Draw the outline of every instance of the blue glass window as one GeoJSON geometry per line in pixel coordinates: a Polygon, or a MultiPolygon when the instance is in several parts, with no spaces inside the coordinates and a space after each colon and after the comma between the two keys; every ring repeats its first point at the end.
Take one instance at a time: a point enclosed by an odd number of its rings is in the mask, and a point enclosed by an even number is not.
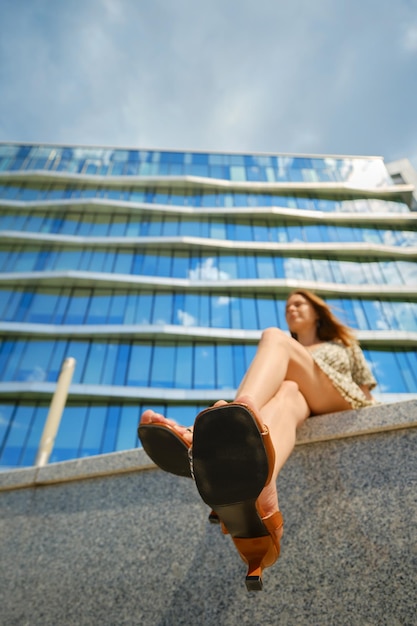
{"type": "Polygon", "coordinates": [[[54,343],[52,355],[46,371],[46,380],[49,382],[56,382],[60,373],[63,362],[67,355],[65,351],[66,349],[66,341],[55,341],[54,343]]]}
{"type": "Polygon", "coordinates": [[[125,249],[123,254],[117,254],[113,271],[116,273],[125,274],[130,274],[132,266],[133,258],[133,250],[129,249],[125,249]]]}
{"type": "Polygon", "coordinates": [[[188,276],[189,267],[190,261],[188,252],[175,252],[173,256],[172,269],[172,276],[179,278],[187,278],[188,276]]]}
{"type": "Polygon", "coordinates": [[[149,254],[149,253],[144,256],[143,263],[140,269],[138,267],[136,272],[134,268],[134,273],[138,274],[142,274],[146,275],[155,276],[157,275],[157,271],[158,255],[156,254],[149,254]]]}
{"type": "Polygon", "coordinates": [[[257,312],[257,316],[259,321],[259,326],[253,326],[256,328],[264,329],[271,326],[278,326],[277,312],[276,310],[275,301],[270,297],[256,297],[257,312]]]}
{"type": "Polygon", "coordinates": [[[152,347],[150,343],[145,343],[137,345],[133,345],[131,351],[127,375],[127,379],[126,384],[130,386],[148,386],[149,384],[152,353],[152,347]]]}
{"type": "Polygon", "coordinates": [[[116,292],[111,294],[110,300],[110,304],[108,316],[107,323],[112,324],[122,324],[124,320],[124,316],[127,303],[127,294],[120,294],[116,292]]]}
{"type": "Polygon", "coordinates": [[[238,329],[242,327],[242,321],[241,308],[245,306],[246,299],[244,298],[231,297],[229,300],[230,304],[231,312],[231,328],[236,328],[238,329]]]}
{"type": "Polygon", "coordinates": [[[193,370],[193,348],[190,342],[177,346],[174,378],[174,382],[173,386],[176,388],[192,388],[193,370]]]}
{"type": "Polygon", "coordinates": [[[90,293],[88,290],[80,289],[75,289],[72,294],[72,296],[68,304],[66,315],[66,320],[65,320],[67,324],[80,324],[84,323],[85,318],[90,299],[90,293]]]}
{"type": "Polygon", "coordinates": [[[15,408],[14,404],[8,403],[2,403],[0,406],[0,452],[2,451],[4,444],[9,428],[15,408]]]}
{"type": "Polygon", "coordinates": [[[153,294],[149,292],[141,292],[137,298],[137,305],[136,314],[134,318],[134,323],[145,325],[151,323],[151,313],[154,300],[153,294]]]}
{"type": "Polygon", "coordinates": [[[52,323],[57,323],[59,324],[64,322],[64,318],[65,314],[68,304],[70,296],[70,289],[63,289],[60,293],[56,307],[54,311],[51,311],[52,315],[52,323]]]}
{"type": "Polygon", "coordinates": [[[230,306],[229,308],[230,301],[229,297],[216,297],[210,299],[211,309],[211,322],[210,326],[216,328],[230,328],[230,306]]]}
{"type": "Polygon", "coordinates": [[[394,353],[374,350],[364,350],[365,358],[371,363],[373,373],[378,383],[376,391],[388,393],[396,392],[397,393],[404,393],[408,392],[400,367],[394,353]]]}
{"type": "Polygon", "coordinates": [[[108,235],[111,237],[120,237],[125,235],[127,227],[127,216],[117,216],[117,215],[112,218],[112,222],[109,226],[109,230],[108,235]]]}
{"type": "Polygon", "coordinates": [[[417,385],[417,380],[415,375],[415,371],[411,364],[411,359],[406,358],[408,357],[407,353],[402,351],[398,351],[395,355],[403,378],[408,392],[412,392],[416,389],[417,385]]]}
{"type": "Polygon", "coordinates": [[[79,451],[79,457],[96,455],[100,453],[103,437],[104,430],[106,422],[107,406],[99,406],[90,406],[85,420],[86,421],[79,451]]]}
{"type": "Polygon", "coordinates": [[[221,255],[218,260],[219,274],[220,279],[234,279],[238,278],[238,270],[235,256],[230,255],[221,255]]]}
{"type": "Polygon", "coordinates": [[[0,458],[0,464],[3,466],[14,466],[19,465],[23,450],[34,413],[34,407],[22,403],[15,412],[6,436],[3,449],[0,458]]]}
{"type": "Polygon", "coordinates": [[[276,300],[276,304],[278,317],[278,327],[282,329],[286,328],[285,312],[286,302],[283,300],[276,300]]]}
{"type": "Polygon", "coordinates": [[[152,387],[173,387],[174,373],[176,357],[176,348],[174,344],[168,342],[164,342],[153,347],[151,372],[150,377],[150,383],[152,387]]]}
{"type": "Polygon", "coordinates": [[[114,451],[116,446],[116,440],[119,424],[121,408],[120,406],[110,405],[107,412],[107,417],[104,431],[103,436],[101,452],[106,453],[114,451]]]}
{"type": "Polygon", "coordinates": [[[233,345],[224,345],[220,344],[216,346],[216,387],[224,389],[234,389],[233,356],[233,345]]]}
{"type": "Polygon", "coordinates": [[[48,413],[49,409],[49,406],[42,405],[34,408],[34,411],[28,427],[28,433],[23,446],[22,447],[22,453],[19,460],[19,465],[24,466],[29,466],[34,465],[41,438],[48,413]]]}
{"type": "Polygon", "coordinates": [[[87,314],[85,320],[85,324],[105,324],[106,322],[111,301],[111,296],[110,292],[99,292],[99,291],[94,294],[94,297],[89,296],[89,305],[87,314]]]}
{"type": "Polygon", "coordinates": [[[173,307],[173,294],[158,294],[154,299],[153,319],[151,323],[159,325],[168,324],[171,324],[171,319],[173,307]]]}
{"type": "Polygon", "coordinates": [[[57,462],[72,459],[78,456],[87,413],[87,407],[80,405],[67,405],[64,410],[59,429],[56,438],[54,447],[50,458],[50,462],[57,462]]]}
{"type": "Polygon", "coordinates": [[[112,385],[115,381],[116,383],[115,372],[119,347],[118,343],[114,341],[107,342],[107,346],[105,358],[103,365],[101,380],[101,384],[106,385],[112,385]]]}
{"type": "Polygon", "coordinates": [[[250,298],[246,298],[243,307],[242,305],[241,316],[242,328],[247,329],[254,329],[258,328],[257,309],[254,297],[250,298]]]}
{"type": "Polygon", "coordinates": [[[195,353],[194,372],[194,388],[199,389],[215,388],[216,385],[215,376],[214,345],[204,344],[202,345],[196,345],[194,348],[195,353]]]}
{"type": "Polygon", "coordinates": [[[200,325],[199,314],[199,296],[190,293],[183,295],[175,294],[174,298],[173,315],[173,323],[185,326],[196,326],[200,325]]]}
{"type": "Polygon", "coordinates": [[[89,341],[71,340],[68,343],[66,354],[67,357],[73,357],[76,361],[76,365],[73,376],[72,381],[74,383],[78,383],[82,382],[86,360],[87,353],[89,348],[89,341]]]}
{"type": "Polygon", "coordinates": [[[257,263],[258,277],[261,279],[270,279],[275,278],[274,266],[272,257],[264,256],[257,256],[257,263]]]}
{"type": "Polygon", "coordinates": [[[233,361],[234,387],[237,389],[247,369],[246,364],[244,345],[238,344],[232,346],[233,356],[233,361]]]}
{"type": "Polygon", "coordinates": [[[22,295],[20,291],[13,292],[10,290],[0,290],[0,318],[5,320],[12,319],[13,315],[13,310],[15,310],[22,295]]]}
{"type": "Polygon", "coordinates": [[[19,322],[24,320],[29,308],[30,308],[33,297],[33,293],[22,293],[20,298],[18,307],[16,309],[14,317],[14,321],[19,322]]]}
{"type": "Polygon", "coordinates": [[[126,344],[122,344],[118,346],[116,362],[114,380],[114,385],[123,385],[127,384],[126,379],[128,368],[130,362],[130,358],[131,350],[130,346],[126,344]]]}
{"type": "Polygon", "coordinates": [[[38,341],[25,342],[26,344],[20,360],[18,369],[15,375],[14,379],[20,381],[37,381],[42,382],[47,380],[48,367],[55,347],[55,341],[38,341]]]}
{"type": "Polygon", "coordinates": [[[90,345],[87,357],[84,371],[83,382],[85,384],[100,384],[101,380],[102,370],[105,362],[106,352],[106,347],[104,343],[95,342],[93,341],[90,345]]]}
{"type": "Polygon", "coordinates": [[[200,301],[200,325],[204,327],[209,327],[210,323],[209,301],[209,297],[204,295],[202,295],[200,301]]]}
{"type": "Polygon", "coordinates": [[[132,449],[137,446],[137,440],[136,429],[140,417],[139,408],[136,404],[132,406],[128,405],[124,405],[121,410],[119,420],[119,428],[116,440],[116,450],[118,451],[132,449]]]}
{"type": "Polygon", "coordinates": [[[393,327],[396,328],[413,331],[417,330],[417,303],[403,302],[384,302],[384,309],[389,320],[393,327]]]}

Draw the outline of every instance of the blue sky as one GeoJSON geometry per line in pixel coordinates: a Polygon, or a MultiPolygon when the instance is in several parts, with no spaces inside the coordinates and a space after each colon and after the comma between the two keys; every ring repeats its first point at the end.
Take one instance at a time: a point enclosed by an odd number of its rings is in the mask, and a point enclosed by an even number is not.
{"type": "Polygon", "coordinates": [[[407,156],[417,166],[417,0],[161,0],[0,0],[0,140],[203,150],[382,155],[388,161],[407,156]]]}

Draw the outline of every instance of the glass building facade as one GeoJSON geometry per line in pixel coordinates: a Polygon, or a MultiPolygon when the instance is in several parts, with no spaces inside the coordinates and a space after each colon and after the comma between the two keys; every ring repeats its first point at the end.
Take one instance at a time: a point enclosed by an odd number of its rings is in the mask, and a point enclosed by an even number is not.
{"type": "Polygon", "coordinates": [[[383,403],[417,396],[417,214],[411,207],[413,186],[393,183],[381,158],[303,156],[131,150],[43,145],[0,144],[0,467],[32,466],[62,361],[71,355],[77,362],[70,393],[50,461],[58,461],[137,447],[136,426],[142,411],[150,406],[189,426],[198,411],[219,398],[231,399],[254,354],[263,327],[285,327],[285,298],[293,288],[304,287],[318,292],[344,322],[355,328],[368,361],[379,383],[374,395],[383,403]]]}

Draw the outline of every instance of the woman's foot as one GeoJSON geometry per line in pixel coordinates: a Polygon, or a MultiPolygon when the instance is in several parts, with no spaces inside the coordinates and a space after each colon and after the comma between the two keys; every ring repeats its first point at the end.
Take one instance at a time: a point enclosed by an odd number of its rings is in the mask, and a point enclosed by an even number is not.
{"type": "MultiPolygon", "coordinates": [[[[193,427],[185,427],[177,423],[175,420],[168,418],[161,414],[156,412],[151,409],[148,409],[142,413],[139,425],[158,424],[169,426],[179,435],[192,445],[193,427]]],[[[219,400],[212,406],[222,406],[228,404],[225,400],[219,400]]]]}
{"type": "MultiPolygon", "coordinates": [[[[190,450],[193,436],[192,429],[177,424],[174,420],[165,418],[164,416],[150,409],[142,414],[138,429],[138,435],[145,451],[152,460],[163,470],[176,475],[192,478],[190,463],[190,450]]],[[[209,515],[209,519],[210,523],[215,524],[219,523],[218,515],[212,510],[209,515]]]]}
{"type": "Polygon", "coordinates": [[[191,478],[191,473],[189,457],[189,452],[192,441],[192,432],[185,427],[179,425],[173,420],[167,419],[162,415],[152,410],[147,410],[142,414],[138,429],[138,436],[145,451],[155,464],[165,471],[177,475],[191,478]]]}
{"type": "Polygon", "coordinates": [[[179,424],[173,420],[162,415],[148,408],[142,415],[140,421],[140,425],[156,424],[160,424],[164,426],[170,426],[179,436],[190,444],[192,443],[192,428],[183,426],[179,424]]]}

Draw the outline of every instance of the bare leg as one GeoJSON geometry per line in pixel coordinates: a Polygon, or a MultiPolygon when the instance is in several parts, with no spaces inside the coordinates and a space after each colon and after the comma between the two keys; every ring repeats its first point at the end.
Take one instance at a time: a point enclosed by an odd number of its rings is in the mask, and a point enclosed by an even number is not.
{"type": "MultiPolygon", "coordinates": [[[[277,507],[276,479],[279,472],[290,455],[295,443],[296,429],[311,413],[322,413],[347,409],[351,406],[345,401],[324,373],[317,367],[308,351],[285,333],[274,327],[263,332],[255,357],[242,381],[237,392],[236,401],[244,403],[252,407],[269,428],[276,455],[273,479],[260,495],[260,504],[266,514],[273,512],[277,507]]],[[[140,422],[165,422],[165,417],[148,409],[143,414],[140,422]]],[[[193,434],[186,428],[171,420],[166,421],[191,443],[193,434]]],[[[215,405],[226,404],[223,400],[215,405]]]]}
{"type": "Polygon", "coordinates": [[[269,403],[276,395],[284,380],[294,381],[310,407],[310,412],[317,414],[347,409],[351,408],[348,402],[344,400],[328,378],[315,363],[311,355],[306,348],[277,328],[269,328],[264,331],[255,356],[238,389],[236,398],[246,397],[250,404],[259,411],[269,403]]]}
{"type": "MultiPolygon", "coordinates": [[[[260,495],[259,502],[265,515],[272,513],[278,508],[278,500],[276,482],[278,475],[294,448],[296,439],[296,430],[310,414],[310,410],[305,399],[294,382],[285,381],[273,398],[258,412],[264,424],[268,426],[275,451],[275,463],[273,475],[269,484],[260,495]]],[[[239,396],[236,401],[251,405],[251,397],[239,396]]]]}

